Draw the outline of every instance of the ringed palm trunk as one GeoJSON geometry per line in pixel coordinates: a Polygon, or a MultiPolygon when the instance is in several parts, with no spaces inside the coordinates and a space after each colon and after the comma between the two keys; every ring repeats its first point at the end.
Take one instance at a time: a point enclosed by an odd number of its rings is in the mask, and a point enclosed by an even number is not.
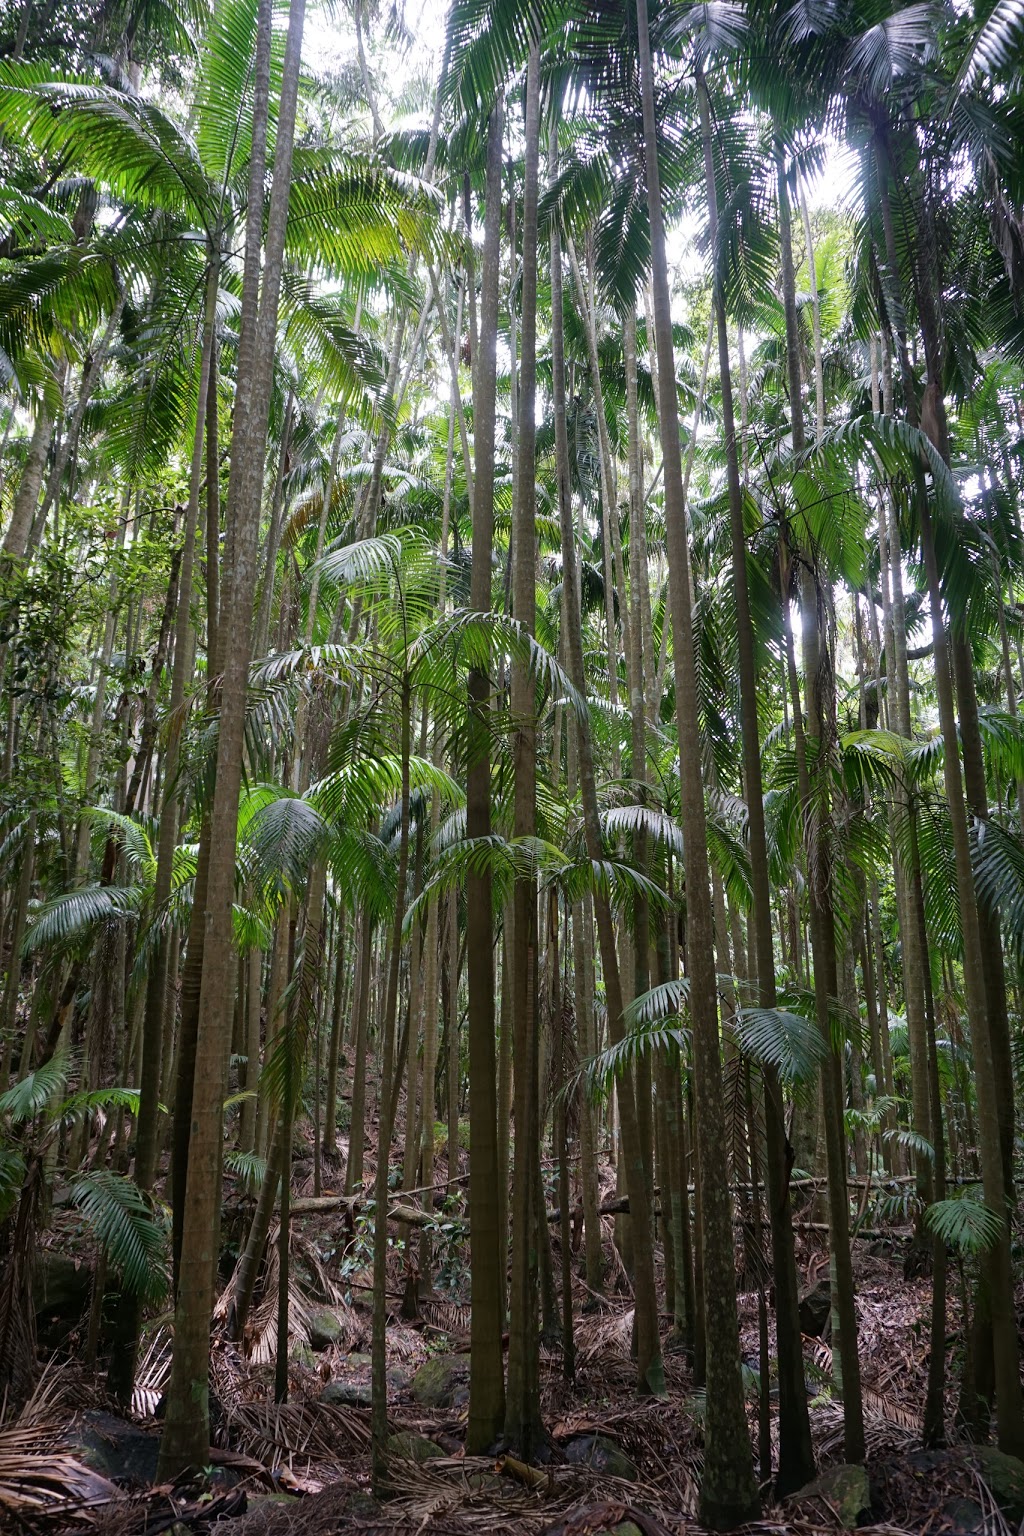
{"type": "Polygon", "coordinates": [[[681,811],[686,850],[687,933],[695,1106],[703,1245],[704,1304],[707,1347],[707,1414],[705,1466],[700,1498],[700,1519],[713,1529],[726,1529],[756,1516],[760,1507],[752,1460],[741,1377],[732,1229],[714,958],[714,930],[707,849],[704,795],[699,750],[700,733],[691,598],[689,587],[677,397],[674,383],[671,311],[659,173],[653,70],[646,0],[636,0],[649,216],[651,225],[654,323],[659,360],[659,385],[666,526],[680,758],[681,811]]]}
{"type": "MultiPolygon", "coordinates": [[[[989,1294],[999,1447],[1016,1456],[1024,1455],[1024,1402],[1021,1391],[1008,1214],[1000,1072],[1002,1048],[998,1038],[998,1010],[992,1009],[987,988],[986,959],[972,864],[967,802],[959,752],[959,735],[964,734],[966,747],[974,724],[961,698],[961,728],[958,733],[951,661],[930,503],[923,464],[917,475],[917,506],[931,617],[937,700],[944,748],[944,781],[951,826],[964,947],[963,972],[977,1090],[982,1183],[985,1202],[1001,1221],[1000,1239],[983,1257],[983,1275],[989,1294]]],[[[927,224],[916,229],[923,273],[916,292],[926,360],[927,379],[923,399],[919,401],[909,355],[904,321],[896,332],[909,421],[922,426],[947,464],[949,451],[942,386],[938,323],[931,286],[936,261],[927,224]]],[[[896,238],[883,145],[878,144],[878,178],[886,254],[891,264],[896,254],[896,238]]]]}
{"type": "MultiPolygon", "coordinates": [[[[834,1326],[838,1332],[844,1419],[844,1448],[847,1461],[860,1462],[864,1455],[864,1431],[849,1225],[849,1209],[843,1112],[844,1094],[839,1055],[831,1049],[822,1067],[822,1116],[827,1167],[834,1326]]],[[[797,751],[799,788],[808,822],[809,897],[817,1022],[826,1042],[831,1042],[830,1002],[838,993],[835,923],[830,866],[829,798],[822,784],[812,798],[806,743],[797,696],[794,688],[794,735],[797,751]]],[[[832,688],[831,673],[823,680],[822,622],[816,577],[804,569],[801,589],[807,700],[807,735],[818,742],[819,752],[827,750],[834,723],[831,718],[832,697],[825,698],[825,686],[832,688]]],[[[780,153],[778,161],[779,220],[793,452],[799,455],[805,442],[790,214],[785,169],[780,153]]]]}
{"type": "Polygon", "coordinates": [[[14,499],[10,521],[4,535],[2,551],[5,560],[21,560],[26,553],[31,530],[37,507],[53,436],[53,422],[46,404],[41,402],[38,409],[26,460],[14,499]]]}
{"type": "MultiPolygon", "coordinates": [[[[201,348],[189,500],[186,511],[175,623],[174,654],[169,712],[172,722],[178,718],[184,700],[188,669],[192,661],[191,604],[195,548],[201,484],[206,397],[211,384],[218,275],[217,260],[212,259],[208,276],[201,348]]],[[[156,1179],[159,1125],[159,1093],[170,943],[166,933],[159,937],[150,964],[143,1015],[139,1113],[134,1180],[142,1191],[151,1191],[156,1179]]],[[[173,730],[166,750],[163,769],[164,787],[157,852],[157,868],[152,901],[153,913],[161,914],[170,896],[178,825],[178,772],[180,737],[173,730]]],[[[119,1346],[113,1353],[107,1381],[113,1394],[122,1404],[130,1404],[133,1390],[141,1309],[136,1297],[122,1308],[118,1329],[119,1346]]]]}
{"type": "MultiPolygon", "coordinates": [[[[515,1180],[512,1192],[512,1242],[509,1308],[509,1354],[504,1435],[529,1461],[543,1439],[540,1406],[536,1220],[543,1219],[536,1200],[539,1185],[537,919],[537,878],[532,870],[517,878],[514,886],[511,989],[515,1061],[514,1086],[515,1180]]],[[[536,627],[535,440],[537,282],[537,211],[539,163],[539,51],[536,43],[530,50],[526,89],[521,294],[521,343],[517,493],[513,541],[513,616],[530,635],[536,627]]],[[[536,833],[536,686],[526,659],[513,662],[511,696],[514,725],[514,832],[517,837],[531,837],[536,833]]]]}
{"type": "Polygon", "coordinates": [[[385,1008],[381,1026],[381,1081],[377,1160],[374,1187],[373,1269],[373,1305],[371,1359],[372,1406],[371,1417],[373,1482],[377,1492],[384,1488],[387,1471],[387,1400],[386,1345],[387,1304],[386,1285],[389,1157],[392,1136],[391,1089],[395,1075],[396,1031],[401,951],[409,861],[410,795],[409,765],[411,746],[411,692],[408,676],[402,683],[401,726],[402,783],[399,855],[394,919],[392,929],[385,1008]]]}
{"type": "MultiPolygon", "coordinates": [[[[737,618],[743,770],[747,801],[752,892],[753,960],[761,1007],[774,1010],[777,1000],[767,842],[764,813],[754,640],[747,579],[743,497],[735,428],[727,319],[721,285],[716,281],[713,299],[717,327],[731,532],[733,579],[737,618]]],[[[781,1496],[806,1485],[814,1476],[814,1458],[808,1416],[788,1169],[792,1151],[786,1135],[781,1085],[775,1069],[763,1068],[767,1175],[779,1366],[779,1463],[775,1487],[781,1496]]],[[[702,74],[697,74],[712,251],[717,247],[718,216],[708,95],[702,74]]]]}
{"type": "MultiPolygon", "coordinates": [[[[634,1291],[636,1310],[635,1340],[638,1388],[659,1396],[665,1394],[654,1264],[653,1229],[632,1072],[626,1069],[616,1085],[620,1124],[622,1164],[632,1218],[634,1291]]],[[[575,536],[571,505],[562,324],[562,276],[559,231],[551,224],[552,354],[553,403],[563,575],[563,609],[570,677],[581,698],[586,691],[579,604],[575,536]]],[[[606,995],[609,1039],[616,1045],[624,1039],[623,998],[614,926],[608,894],[598,888],[593,897],[606,995]]],[[[604,858],[592,741],[586,712],[574,716],[577,761],[587,855],[593,862],[604,858]]],[[[599,1234],[595,1211],[595,1259],[600,1257],[599,1234]]],[[[584,905],[584,923],[589,918],[584,905]]]]}
{"type": "Polygon", "coordinates": [[[222,1112],[229,1043],[224,1034],[231,1017],[236,968],[233,950],[233,911],[236,844],[261,497],[289,194],[305,0],[292,0],[278,106],[275,163],[260,284],[266,132],[270,105],[271,6],[263,0],[259,9],[254,76],[253,134],[235,414],[228,505],[228,541],[222,602],[222,686],[206,909],[206,931],[191,1114],[192,1125],[175,1317],[174,1349],[159,1467],[161,1480],[206,1464],[209,1442],[209,1329],[219,1242],[222,1112]]]}
{"type": "MultiPolygon", "coordinates": [[[[497,1201],[493,1198],[498,1174],[492,904],[490,872],[467,873],[466,947],[468,995],[467,1021],[470,1098],[469,1198],[471,1283],[474,1300],[471,1315],[470,1393],[467,1452],[484,1452],[499,1435],[505,1414],[502,1338],[504,1283],[497,1201]]],[[[503,107],[499,99],[492,111],[488,127],[484,242],[478,341],[474,351],[473,383],[475,455],[470,606],[485,613],[491,608],[491,559],[493,538],[496,363],[500,262],[503,107]]],[[[470,670],[466,827],[470,840],[491,835],[491,786],[488,721],[490,682],[483,669],[470,670]]],[[[457,1044],[450,1030],[449,1051],[457,1044]]],[[[457,989],[457,970],[449,985],[457,989]]]]}

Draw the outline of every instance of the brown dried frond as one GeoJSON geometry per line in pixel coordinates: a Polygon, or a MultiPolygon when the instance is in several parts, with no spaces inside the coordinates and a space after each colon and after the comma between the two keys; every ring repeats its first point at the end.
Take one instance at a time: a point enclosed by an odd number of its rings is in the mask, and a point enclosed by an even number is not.
{"type": "Polygon", "coordinates": [[[118,1489],[107,1480],[63,1451],[40,1448],[40,1424],[0,1427],[0,1529],[31,1529],[39,1516],[60,1522],[49,1524],[51,1530],[70,1530],[86,1523],[89,1510],[120,1497],[118,1489]]]}

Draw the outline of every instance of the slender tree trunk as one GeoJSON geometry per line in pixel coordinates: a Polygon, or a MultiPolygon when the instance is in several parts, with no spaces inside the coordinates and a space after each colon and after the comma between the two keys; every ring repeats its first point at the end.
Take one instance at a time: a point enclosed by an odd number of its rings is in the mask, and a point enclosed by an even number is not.
{"type": "MultiPolygon", "coordinates": [[[[470,1105],[470,1176],[469,1195],[471,1279],[474,1302],[471,1317],[470,1394],[467,1451],[474,1454],[487,1450],[497,1437],[504,1419],[505,1399],[501,1343],[504,1289],[495,1187],[498,1166],[496,1082],[494,1040],[494,984],[491,883],[489,871],[467,872],[466,899],[470,1105]]],[[[492,110],[488,126],[484,244],[479,329],[473,372],[475,460],[470,607],[485,613],[491,608],[491,561],[493,537],[497,335],[500,261],[503,108],[499,99],[492,110]]],[[[489,727],[490,683],[484,670],[472,669],[468,680],[470,711],[467,753],[467,838],[488,838],[491,832],[489,727]]]]}
{"type": "MultiPolygon", "coordinates": [[[[807,851],[817,1024],[830,1048],[822,1069],[822,1121],[828,1177],[829,1229],[833,1283],[833,1319],[839,1347],[832,1352],[841,1369],[846,1460],[857,1463],[864,1457],[864,1432],[849,1226],[842,1067],[838,1054],[831,1046],[830,1003],[838,994],[836,943],[831,870],[830,799],[827,789],[828,757],[834,742],[834,686],[831,672],[816,575],[804,568],[801,583],[805,671],[807,691],[807,736],[816,741],[818,788],[812,798],[806,741],[797,695],[794,690],[794,737],[797,749],[799,783],[809,843],[807,851]]],[[[782,149],[777,151],[780,236],[793,452],[800,455],[805,445],[788,186],[782,149]]]]}
{"type": "Polygon", "coordinates": [[[724,1119],[714,955],[714,929],[710,888],[703,784],[699,751],[700,731],[676,390],[672,368],[672,327],[658,159],[653,70],[646,0],[637,0],[638,44],[652,247],[653,305],[658,354],[666,528],[679,741],[690,746],[680,753],[681,813],[686,848],[687,944],[703,1251],[704,1304],[707,1341],[707,1409],[705,1465],[700,1498],[700,1519],[713,1529],[727,1529],[757,1515],[760,1505],[753,1469],[741,1377],[732,1234],[732,1211],[724,1119]]]}
{"type": "Polygon", "coordinates": [[[386,1000],[381,1025],[381,1080],[377,1162],[374,1185],[373,1263],[373,1312],[371,1354],[372,1407],[371,1412],[373,1480],[376,1491],[383,1491],[387,1474],[387,1370],[386,1362],[388,1177],[393,1124],[390,1112],[391,1088],[395,1075],[395,1053],[399,979],[409,855],[410,802],[411,701],[409,679],[402,682],[401,719],[401,746],[402,774],[400,836],[395,909],[392,929],[386,1000]]]}
{"type": "MultiPolygon", "coordinates": [[[[537,1248],[533,1228],[539,1214],[536,1205],[539,1182],[538,953],[536,876],[532,871],[517,877],[513,892],[513,931],[511,953],[511,987],[515,1064],[514,1104],[515,1180],[512,1191],[512,1242],[509,1308],[509,1352],[504,1436],[530,1461],[544,1439],[540,1413],[539,1340],[537,1321],[537,1248]]],[[[517,497],[513,530],[513,615],[525,631],[532,635],[536,627],[535,429],[537,300],[537,215],[539,155],[539,51],[536,43],[531,49],[527,74],[521,282],[521,350],[518,443],[517,497]]],[[[514,833],[524,839],[536,835],[536,684],[526,660],[512,663],[511,707],[514,720],[514,833]]]]}
{"type": "Polygon", "coordinates": [[[212,849],[206,907],[206,930],[192,1105],[192,1121],[171,1377],[159,1468],[163,1480],[206,1463],[209,1444],[209,1325],[219,1237],[222,1108],[227,1061],[224,1021],[230,1018],[235,969],[232,950],[235,855],[260,507],[287,214],[305,2],[292,0],[277,115],[276,151],[261,280],[259,284],[266,133],[270,104],[270,6],[261,0],[257,33],[250,185],[229,498],[222,627],[225,637],[215,793],[211,821],[212,849]]]}
{"type": "Polygon", "coordinates": [[[352,1094],[348,1158],[346,1167],[345,1192],[352,1195],[363,1178],[365,1127],[366,1070],[373,927],[369,915],[364,911],[360,918],[360,948],[357,964],[358,969],[353,989],[354,1031],[352,1094]]]}
{"type": "MultiPolygon", "coordinates": [[[[764,811],[754,636],[749,599],[742,487],[734,418],[728,332],[724,296],[716,282],[713,300],[716,315],[731,532],[733,582],[737,618],[743,770],[748,812],[748,835],[752,888],[753,961],[761,1008],[774,1009],[777,1002],[767,838],[764,811]]],[[[810,1433],[798,1299],[798,1286],[789,1192],[793,1152],[786,1135],[781,1084],[774,1068],[763,1068],[767,1182],[772,1247],[779,1374],[779,1463],[775,1488],[782,1497],[807,1484],[814,1476],[814,1457],[810,1433]]],[[[711,244],[717,246],[718,218],[709,100],[702,74],[698,78],[711,244]]]]}
{"type": "MultiPolygon", "coordinates": [[[[1003,1141],[1000,1120],[1000,1089],[986,985],[984,954],[972,864],[963,773],[961,768],[952,671],[930,503],[922,464],[917,473],[917,506],[931,617],[936,690],[944,749],[944,780],[951,827],[963,937],[963,973],[976,1079],[982,1182],[985,1202],[1003,1224],[999,1241],[985,1253],[983,1267],[991,1315],[999,1446],[1015,1456],[1024,1453],[1024,1412],[1019,1373],[1019,1350],[1015,1317],[1003,1141]]],[[[927,248],[921,252],[924,271],[916,293],[926,354],[927,380],[923,402],[919,402],[908,350],[905,323],[901,317],[897,329],[900,368],[911,426],[922,424],[939,452],[949,461],[936,317],[930,284],[934,276],[927,248]]],[[[878,182],[887,260],[895,262],[896,236],[890,199],[887,147],[877,143],[878,182]]]]}
{"type": "MultiPolygon", "coordinates": [[[[627,1068],[616,1083],[622,1142],[621,1159],[631,1209],[636,1313],[635,1337],[638,1389],[658,1395],[665,1393],[654,1266],[652,1219],[637,1115],[633,1073],[627,1068]]],[[[575,532],[571,507],[562,326],[562,277],[559,232],[554,221],[551,226],[552,346],[552,385],[563,575],[563,614],[570,679],[582,700],[586,689],[579,604],[575,532]]],[[[615,931],[607,894],[599,889],[593,894],[606,996],[609,1039],[616,1045],[624,1039],[623,998],[615,931]]],[[[589,717],[584,708],[573,714],[576,750],[587,853],[591,860],[603,860],[604,854],[589,717]]],[[[595,1224],[594,1244],[600,1233],[595,1224]]]]}

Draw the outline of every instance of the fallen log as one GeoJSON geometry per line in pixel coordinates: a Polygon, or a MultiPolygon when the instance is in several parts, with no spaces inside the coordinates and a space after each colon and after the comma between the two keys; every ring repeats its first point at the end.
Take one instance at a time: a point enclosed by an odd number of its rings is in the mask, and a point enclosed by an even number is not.
{"type": "MultiPolygon", "coordinates": [[[[343,1210],[349,1211],[353,1217],[361,1213],[367,1205],[364,1196],[340,1195],[296,1198],[290,1202],[289,1217],[325,1214],[343,1210]]],[[[411,1227],[423,1228],[432,1226],[441,1221],[457,1223],[461,1226],[469,1225],[463,1217],[447,1216],[405,1203],[393,1203],[388,1206],[388,1220],[400,1222],[411,1227]]]]}
{"type": "MultiPolygon", "coordinates": [[[[415,1228],[429,1228],[441,1223],[469,1231],[468,1217],[452,1215],[443,1216],[439,1213],[404,1203],[389,1204],[388,1219],[415,1228]]],[[[321,1196],[297,1198],[291,1202],[289,1217],[320,1214],[346,1209],[355,1216],[365,1208],[365,1199],[357,1196],[321,1196]]],[[[629,1215],[629,1197],[624,1195],[605,1200],[599,1207],[599,1216],[629,1215]]],[[[862,1228],[851,1231],[850,1236],[870,1239],[898,1236],[903,1228],[862,1228]]],[[[795,1231],[828,1233],[828,1223],[796,1220],[792,1224],[795,1231]]],[[[548,1224],[556,1224],[561,1218],[560,1207],[546,1212],[548,1224]]],[[[733,1218],[734,1225],[742,1225],[752,1218],[738,1213],[733,1218]]],[[[654,1201],[654,1215],[661,1215],[660,1201],[654,1201]]],[[[582,1213],[582,1207],[576,1207],[573,1214],[582,1213]]]]}

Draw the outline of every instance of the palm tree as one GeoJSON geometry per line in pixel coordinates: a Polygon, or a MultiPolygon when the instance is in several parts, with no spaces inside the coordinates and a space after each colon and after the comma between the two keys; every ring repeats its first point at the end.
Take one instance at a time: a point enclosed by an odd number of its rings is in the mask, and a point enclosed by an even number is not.
{"type": "MultiPolygon", "coordinates": [[[[697,753],[680,749],[681,812],[687,852],[687,936],[694,1065],[695,1104],[699,1141],[699,1171],[707,1350],[707,1446],[701,1494],[701,1517],[714,1528],[726,1528],[750,1518],[760,1508],[748,1443],[740,1370],[732,1248],[731,1202],[725,1176],[726,1160],[714,961],[714,928],[708,870],[704,790],[697,753]]],[[[676,704],[681,742],[698,740],[699,728],[677,401],[668,361],[674,355],[660,183],[652,53],[646,0],[637,0],[637,21],[651,239],[656,343],[660,360],[659,396],[666,505],[666,541],[670,576],[676,704]]]]}
{"type": "MultiPolygon", "coordinates": [[[[493,1194],[498,1174],[498,1116],[495,1059],[494,975],[491,882],[488,868],[468,873],[466,920],[470,1105],[470,1176],[471,1264],[477,1303],[473,1309],[468,1447],[478,1452],[492,1445],[504,1420],[505,1402],[501,1339],[504,1320],[503,1234],[499,1231],[493,1194]]],[[[473,368],[474,482],[472,496],[472,560],[470,602],[474,612],[488,612],[492,606],[492,573],[497,339],[500,265],[502,151],[504,132],[503,102],[499,94],[488,114],[484,241],[479,320],[473,368]]],[[[466,838],[481,841],[491,836],[490,679],[483,668],[471,670],[468,680],[469,716],[466,780],[466,838]]]]}
{"type": "Polygon", "coordinates": [[[293,141],[304,14],[303,0],[291,6],[278,109],[273,184],[264,249],[261,191],[270,100],[270,7],[261,4],[254,72],[253,139],[239,353],[239,387],[236,393],[221,626],[224,636],[216,776],[210,834],[212,849],[206,895],[206,928],[191,1109],[192,1125],[176,1308],[175,1345],[160,1458],[162,1476],[205,1465],[209,1436],[208,1398],[209,1328],[218,1247],[222,1109],[227,1049],[222,1033],[235,987],[231,919],[234,891],[234,843],[241,776],[252,606],[255,591],[258,525],[278,307],[290,191],[293,141]]]}

